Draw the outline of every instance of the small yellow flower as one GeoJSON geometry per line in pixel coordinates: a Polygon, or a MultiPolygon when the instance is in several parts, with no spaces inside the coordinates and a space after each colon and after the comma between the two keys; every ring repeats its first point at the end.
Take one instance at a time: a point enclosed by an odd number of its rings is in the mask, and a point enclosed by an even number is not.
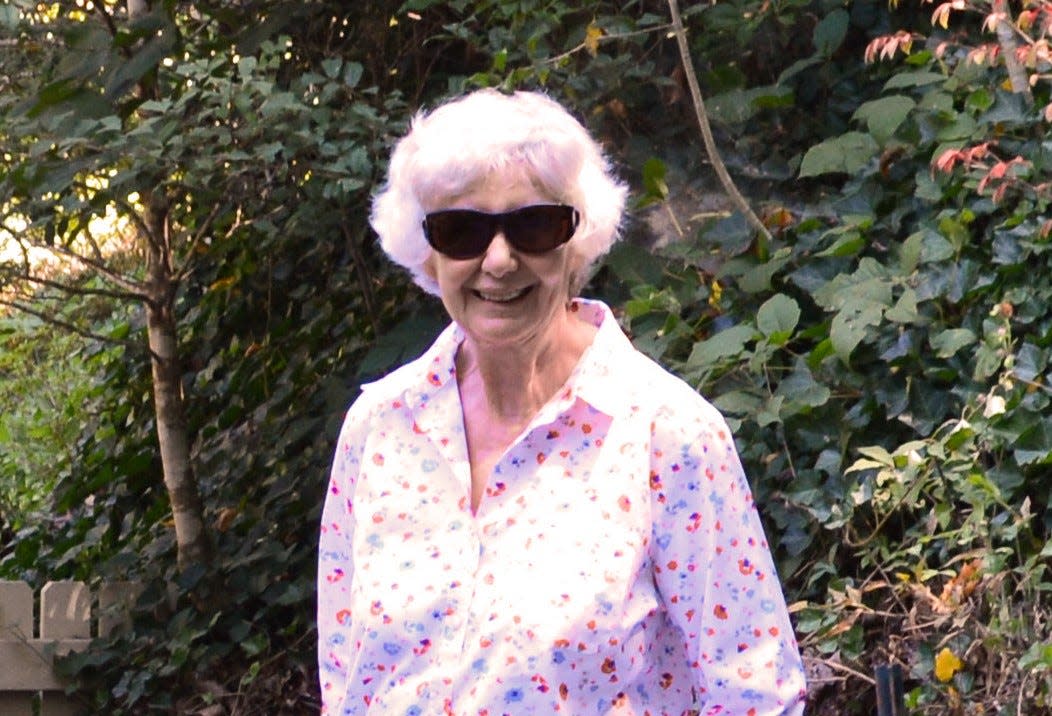
{"type": "Polygon", "coordinates": [[[944,648],[936,655],[935,660],[934,672],[937,679],[942,682],[947,682],[951,680],[956,672],[960,670],[963,666],[962,661],[954,654],[952,650],[947,647],[944,648]]]}
{"type": "Polygon", "coordinates": [[[584,44],[587,50],[593,57],[597,55],[599,43],[600,39],[606,34],[603,29],[593,22],[588,26],[584,40],[584,44]]]}
{"type": "Polygon", "coordinates": [[[717,280],[713,280],[710,289],[710,297],[709,295],[708,303],[712,308],[719,309],[722,295],[722,287],[717,280]]]}

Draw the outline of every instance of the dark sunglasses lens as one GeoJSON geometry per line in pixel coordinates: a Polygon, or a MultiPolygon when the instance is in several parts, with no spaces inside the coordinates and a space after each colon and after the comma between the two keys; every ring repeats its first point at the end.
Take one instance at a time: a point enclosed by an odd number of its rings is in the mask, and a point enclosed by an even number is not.
{"type": "Polygon", "coordinates": [[[450,257],[459,259],[476,257],[483,252],[495,233],[493,218],[486,214],[468,210],[450,210],[431,214],[426,217],[425,223],[428,241],[435,250],[450,257]]]}
{"type": "Polygon", "coordinates": [[[544,205],[527,207],[507,214],[504,219],[504,229],[509,242],[519,250],[530,253],[541,253],[550,251],[567,242],[572,236],[576,227],[576,211],[570,206],[544,205]]]}

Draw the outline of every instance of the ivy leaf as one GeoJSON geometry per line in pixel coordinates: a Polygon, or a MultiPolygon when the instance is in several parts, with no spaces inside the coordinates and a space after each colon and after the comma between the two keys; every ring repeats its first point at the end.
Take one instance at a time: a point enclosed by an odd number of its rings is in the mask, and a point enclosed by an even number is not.
{"type": "Polygon", "coordinates": [[[885,314],[886,319],[893,322],[907,324],[919,322],[920,317],[917,305],[917,295],[913,288],[906,288],[893,307],[887,310],[885,314]]]}
{"type": "Polygon", "coordinates": [[[830,389],[826,386],[817,382],[807,364],[805,359],[801,357],[796,362],[792,372],[778,384],[775,395],[784,397],[791,402],[792,407],[803,406],[810,408],[819,407],[827,403],[831,395],[830,389]]]}
{"type": "Polygon", "coordinates": [[[884,306],[870,302],[851,302],[833,318],[830,330],[830,336],[835,352],[844,364],[850,364],[850,356],[855,348],[865,337],[869,327],[880,323],[884,310],[884,306]]]}
{"type": "Polygon", "coordinates": [[[863,103],[855,112],[852,119],[864,122],[869,130],[881,145],[886,144],[916,105],[915,101],[903,95],[894,95],[863,103]]]}
{"type": "Polygon", "coordinates": [[[849,15],[843,8],[837,8],[819,22],[815,27],[813,34],[813,43],[817,53],[825,57],[830,57],[843,43],[849,26],[849,15]]]}
{"type": "Polygon", "coordinates": [[[893,76],[885,83],[884,90],[899,89],[915,87],[942,82],[948,79],[943,75],[938,73],[927,71],[918,71],[912,72],[900,73],[893,76]]]}
{"type": "Polygon", "coordinates": [[[949,358],[956,354],[960,349],[976,342],[976,336],[974,332],[969,329],[963,328],[956,328],[943,331],[937,334],[930,339],[930,343],[938,358],[949,358]]]}
{"type": "Polygon", "coordinates": [[[784,294],[779,293],[766,301],[760,308],[757,314],[757,326],[773,345],[783,345],[791,336],[799,321],[801,313],[799,306],[794,299],[784,294]]]}
{"type": "Polygon", "coordinates": [[[825,141],[809,149],[802,160],[799,175],[801,177],[810,177],[830,173],[841,173],[854,174],[863,168],[879,151],[879,146],[870,134],[853,131],[825,141]]]}
{"type": "Polygon", "coordinates": [[[742,324],[738,324],[717,333],[709,338],[694,345],[688,360],[688,366],[701,368],[711,366],[721,359],[737,356],[745,349],[745,344],[754,337],[755,333],[752,327],[742,324]]]}
{"type": "MultiPolygon", "coordinates": [[[[1052,642],[1038,642],[1031,645],[1026,652],[1019,660],[1019,668],[1026,673],[1032,671],[1036,672],[1052,670],[1052,642]]],[[[1042,551],[1042,556],[1050,556],[1045,552],[1050,552],[1049,547],[1052,543],[1050,541],[1042,551]]]]}
{"type": "Polygon", "coordinates": [[[654,201],[663,201],[667,199],[669,194],[669,188],[666,181],[666,166],[664,162],[657,158],[651,157],[644,163],[643,170],[643,184],[647,199],[654,201]]]}
{"type": "Polygon", "coordinates": [[[1015,443],[1014,454],[1017,462],[1023,466],[1048,462],[1052,457],[1052,427],[1047,420],[1037,420],[1028,428],[1021,433],[1015,443]]]}

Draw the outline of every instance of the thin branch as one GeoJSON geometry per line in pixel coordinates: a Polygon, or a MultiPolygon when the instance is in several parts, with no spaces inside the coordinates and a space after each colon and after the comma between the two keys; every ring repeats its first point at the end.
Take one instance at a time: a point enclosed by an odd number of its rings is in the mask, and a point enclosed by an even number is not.
{"type": "Polygon", "coordinates": [[[78,287],[62,282],[30,274],[26,272],[16,277],[22,280],[40,286],[51,288],[74,295],[91,296],[99,296],[124,301],[146,301],[147,297],[145,293],[130,291],[120,291],[98,288],[78,287]]]}
{"type": "MultiPolygon", "coordinates": [[[[186,254],[186,261],[180,269],[174,273],[174,280],[180,284],[193,268],[193,258],[196,248],[212,227],[215,218],[223,206],[221,202],[217,202],[197,230],[188,243],[186,254]]],[[[228,238],[238,228],[242,225],[242,210],[240,204],[236,211],[235,220],[227,234],[228,238]]]]}
{"type": "MultiPolygon", "coordinates": [[[[651,34],[657,32],[665,31],[674,26],[671,23],[650,28],[622,33],[606,34],[597,37],[595,43],[605,43],[635,36],[651,34]]],[[[547,64],[554,65],[584,50],[589,50],[590,44],[588,41],[580,43],[576,46],[558,55],[545,59],[542,64],[547,64]]]]}
{"type": "Polygon", "coordinates": [[[677,41],[683,66],[693,101],[695,113],[704,142],[708,157],[722,185],[734,204],[752,226],[770,242],[772,234],[751,208],[734,183],[718,151],[709,121],[695,71],[691,59],[686,37],[686,33],[678,7],[677,0],[667,0],[672,18],[673,32],[677,41]]]}
{"type": "Polygon", "coordinates": [[[47,249],[58,256],[68,259],[98,273],[105,279],[118,286],[130,294],[145,296],[144,286],[140,283],[128,278],[106,266],[104,261],[89,258],[62,246],[46,246],[47,249]]]}
{"type": "Polygon", "coordinates": [[[817,658],[812,657],[811,660],[819,662],[832,669],[846,673],[856,677],[872,685],[876,684],[875,679],[844,664],[827,659],[817,658]]]}
{"type": "Polygon", "coordinates": [[[38,318],[44,322],[71,332],[82,337],[124,347],[133,350],[145,349],[154,360],[160,360],[158,356],[147,346],[141,343],[125,339],[118,339],[84,329],[74,324],[33,308],[21,302],[0,298],[0,306],[5,306],[38,318]]]}

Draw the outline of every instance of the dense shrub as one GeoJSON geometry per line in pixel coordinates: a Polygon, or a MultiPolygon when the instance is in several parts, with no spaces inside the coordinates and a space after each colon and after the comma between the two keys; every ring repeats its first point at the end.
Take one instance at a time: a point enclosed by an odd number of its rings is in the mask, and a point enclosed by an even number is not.
{"type": "MultiPolygon", "coordinates": [[[[0,561],[0,574],[24,578],[133,578],[145,584],[133,631],[65,662],[91,710],[109,713],[192,712],[210,705],[239,713],[313,713],[316,707],[312,622],[315,526],[336,426],[359,381],[399,363],[426,343],[442,321],[442,309],[381,260],[365,226],[366,204],[393,138],[417,107],[470,86],[542,87],[571,105],[607,144],[636,192],[627,236],[588,289],[612,302],[637,345],[695,384],[730,418],[773,544],[810,669],[813,713],[873,713],[870,674],[889,660],[906,666],[909,704],[929,714],[1044,712],[1049,696],[1047,477],[1052,456],[1048,370],[1052,334],[1046,83],[1035,82],[1031,101],[1003,88],[1004,69],[966,62],[977,26],[962,27],[959,47],[934,40],[899,62],[865,65],[863,47],[928,31],[927,11],[872,2],[715,3],[685,8],[695,61],[726,160],[772,232],[762,237],[716,198],[662,2],[606,3],[411,0],[405,3],[261,3],[251,9],[222,3],[159,4],[156,11],[180,28],[180,46],[148,57],[128,51],[141,36],[84,33],[71,12],[51,19],[71,23],[49,71],[81,70],[37,100],[37,116],[4,103],[7,119],[39,120],[38,131],[80,131],[130,151],[180,194],[180,225],[191,234],[211,216],[216,229],[190,246],[178,303],[195,468],[217,548],[213,567],[178,571],[154,441],[147,353],[132,347],[98,353],[102,382],[51,507],[63,520],[25,526],[0,561]],[[85,125],[67,121],[79,109],[76,82],[100,82],[84,63],[95,51],[107,53],[105,82],[145,78],[161,91],[148,103],[125,94],[85,125]]],[[[142,319],[122,318],[128,337],[142,334],[142,319]]]]}

